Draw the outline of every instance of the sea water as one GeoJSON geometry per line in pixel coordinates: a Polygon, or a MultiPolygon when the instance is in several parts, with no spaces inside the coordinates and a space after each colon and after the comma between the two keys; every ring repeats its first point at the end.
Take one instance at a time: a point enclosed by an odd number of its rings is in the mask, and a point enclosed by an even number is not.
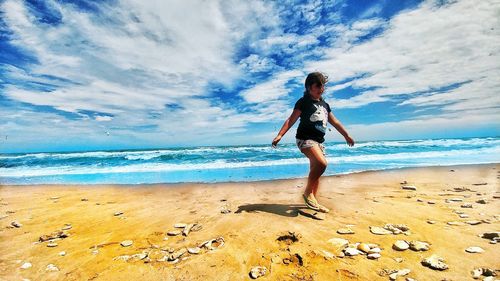
{"type": "MultiPolygon", "coordinates": [[[[0,184],[130,184],[153,183],[205,182],[251,181],[306,177],[309,170],[309,161],[297,148],[294,144],[281,144],[275,149],[267,145],[220,146],[160,149],[51,153],[0,154],[0,184]]],[[[333,142],[325,143],[328,165],[325,175],[343,174],[363,171],[425,166],[438,166],[470,164],[500,163],[500,137],[495,137],[481,138],[437,139],[359,142],[353,147],[349,147],[344,143],[333,142]]]]}

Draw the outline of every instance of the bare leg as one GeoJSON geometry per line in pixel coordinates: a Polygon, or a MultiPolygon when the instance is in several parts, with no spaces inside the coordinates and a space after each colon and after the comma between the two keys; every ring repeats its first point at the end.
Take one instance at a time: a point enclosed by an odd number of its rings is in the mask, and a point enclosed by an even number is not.
{"type": "Polygon", "coordinates": [[[324,172],[327,166],[327,162],[320,147],[317,145],[309,148],[305,148],[301,150],[310,160],[310,170],[308,178],[308,182],[304,193],[307,197],[311,192],[315,197],[319,187],[319,178],[324,172]]]}

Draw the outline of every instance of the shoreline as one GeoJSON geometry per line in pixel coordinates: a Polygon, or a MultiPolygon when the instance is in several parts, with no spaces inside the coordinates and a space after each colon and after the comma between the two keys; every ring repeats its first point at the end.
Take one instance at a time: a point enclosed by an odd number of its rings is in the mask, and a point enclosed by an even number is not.
{"type": "MultiPolygon", "coordinates": [[[[212,185],[229,184],[262,183],[278,181],[303,180],[307,180],[307,176],[305,177],[300,177],[292,178],[294,177],[279,179],[268,179],[251,181],[247,180],[243,181],[231,181],[209,182],[179,182],[171,183],[167,182],[153,183],[140,183],[120,184],[84,183],[68,184],[64,183],[44,184],[5,184],[0,181],[0,187],[27,187],[38,186],[42,187],[53,186],[68,186],[72,187],[87,186],[91,187],[104,186],[121,186],[125,187],[142,186],[155,186],[159,185],[164,186],[173,187],[185,185],[212,185]]],[[[447,165],[439,165],[419,166],[383,169],[377,170],[368,170],[349,172],[330,175],[323,175],[321,179],[341,176],[387,172],[394,171],[402,171],[412,169],[443,168],[452,168],[481,166],[500,165],[499,161],[494,163],[465,164],[447,165]]]]}
{"type": "Polygon", "coordinates": [[[252,182],[201,183],[130,185],[49,185],[0,186],[0,279],[13,280],[138,280],[250,280],[249,273],[253,266],[265,266],[268,271],[260,280],[389,280],[390,271],[408,269],[407,277],[419,280],[473,280],[470,272],[479,266],[496,270],[500,260],[499,243],[492,245],[488,239],[481,238],[481,233],[500,232],[500,164],[467,165],[405,168],[322,177],[318,200],[332,210],[321,221],[302,214],[306,209],[301,198],[306,178],[252,182]],[[371,260],[364,254],[347,257],[331,238],[347,239],[349,243],[370,243],[379,246],[381,257],[371,260]],[[405,224],[411,231],[407,234],[374,235],[369,227],[382,227],[386,224],[405,224]],[[392,245],[398,240],[421,241],[430,244],[427,251],[395,250],[392,245]],[[423,266],[420,261],[432,255],[442,257],[449,268],[442,271],[423,266]],[[177,223],[198,224],[202,227],[185,235],[169,235],[177,223]],[[221,236],[224,242],[214,240],[212,248],[202,246],[197,254],[184,251],[221,236]],[[63,229],[70,235],[41,242],[39,238],[63,229]],[[467,253],[465,249],[473,246],[483,249],[483,253],[467,253]],[[184,252],[178,260],[168,261],[169,254],[184,252]],[[404,181],[415,186],[416,190],[401,189],[404,181]],[[133,241],[129,247],[120,244],[127,240],[133,241]],[[352,234],[339,234],[347,229],[352,230],[352,234]],[[461,204],[471,204],[472,208],[462,208],[461,204]],[[11,226],[13,221],[19,222],[20,227],[11,226]],[[32,267],[21,268],[28,262],[32,267]]]}

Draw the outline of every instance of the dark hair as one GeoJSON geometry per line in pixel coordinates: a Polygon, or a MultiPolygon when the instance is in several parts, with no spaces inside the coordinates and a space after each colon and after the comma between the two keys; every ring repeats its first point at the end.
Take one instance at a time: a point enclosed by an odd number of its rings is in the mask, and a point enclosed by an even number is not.
{"type": "Polygon", "coordinates": [[[309,73],[305,81],[305,88],[304,95],[310,94],[309,93],[309,89],[312,85],[316,84],[320,87],[328,82],[328,76],[320,72],[311,72],[313,73],[309,73]]]}

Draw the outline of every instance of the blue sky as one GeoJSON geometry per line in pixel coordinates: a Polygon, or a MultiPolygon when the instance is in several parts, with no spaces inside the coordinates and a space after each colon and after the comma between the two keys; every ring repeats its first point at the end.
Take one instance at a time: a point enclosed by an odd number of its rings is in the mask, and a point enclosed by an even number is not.
{"type": "MultiPolygon", "coordinates": [[[[302,94],[305,77],[311,71],[322,71],[330,77],[324,96],[336,115],[357,141],[370,140],[486,136],[498,136],[500,131],[500,26],[498,17],[500,6],[496,1],[195,1],[71,1],[0,0],[0,152],[55,151],[270,143],[302,94]]],[[[343,138],[333,128],[326,136],[327,141],[339,141],[343,138]]],[[[286,134],[283,142],[293,142],[295,127],[286,134]]]]}

